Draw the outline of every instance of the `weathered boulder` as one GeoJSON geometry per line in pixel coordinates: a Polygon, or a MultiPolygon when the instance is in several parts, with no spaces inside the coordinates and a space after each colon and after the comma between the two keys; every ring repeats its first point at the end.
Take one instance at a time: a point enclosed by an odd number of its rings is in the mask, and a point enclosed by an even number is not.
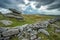
{"type": "Polygon", "coordinates": [[[49,36],[49,34],[46,30],[42,29],[39,29],[38,32],[39,34],[40,32],[49,36]]]}
{"type": "Polygon", "coordinates": [[[19,33],[19,30],[17,29],[10,29],[1,33],[3,34],[1,35],[6,36],[10,36],[15,35],[19,33]]]}
{"type": "Polygon", "coordinates": [[[12,23],[12,21],[6,20],[0,20],[0,22],[4,24],[5,25],[11,25],[12,23]]]}

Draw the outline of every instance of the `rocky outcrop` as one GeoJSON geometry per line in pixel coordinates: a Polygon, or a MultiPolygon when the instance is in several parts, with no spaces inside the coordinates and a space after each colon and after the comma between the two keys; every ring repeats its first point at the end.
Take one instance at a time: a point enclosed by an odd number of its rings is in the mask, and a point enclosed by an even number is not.
{"type": "MultiPolygon", "coordinates": [[[[33,24],[26,24],[21,26],[17,26],[12,28],[0,28],[0,40],[7,40],[7,39],[10,39],[10,37],[12,37],[14,35],[18,36],[18,39],[20,40],[21,39],[21,40],[41,40],[41,37],[38,37],[38,35],[39,33],[42,33],[48,36],[50,35],[49,32],[47,30],[49,24],[54,23],[53,21],[55,21],[55,20],[52,20],[52,21],[51,20],[49,21],[38,22],[33,24]],[[51,21],[51,22],[50,22],[51,21]]],[[[59,30],[56,30],[56,32],[59,32],[59,30]]]]}
{"type": "Polygon", "coordinates": [[[18,20],[23,20],[24,18],[21,13],[22,12],[20,12],[15,9],[8,9],[12,12],[4,14],[1,13],[1,15],[5,16],[3,17],[14,18],[18,20]]]}

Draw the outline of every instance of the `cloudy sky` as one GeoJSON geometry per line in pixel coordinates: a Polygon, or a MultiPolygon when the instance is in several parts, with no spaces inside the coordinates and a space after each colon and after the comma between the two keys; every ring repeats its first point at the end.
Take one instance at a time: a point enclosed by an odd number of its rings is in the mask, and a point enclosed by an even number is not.
{"type": "Polygon", "coordinates": [[[26,14],[32,14],[36,13],[49,15],[60,15],[60,0],[0,0],[0,10],[2,13],[6,13],[11,12],[7,9],[12,8],[22,12],[26,14]]]}

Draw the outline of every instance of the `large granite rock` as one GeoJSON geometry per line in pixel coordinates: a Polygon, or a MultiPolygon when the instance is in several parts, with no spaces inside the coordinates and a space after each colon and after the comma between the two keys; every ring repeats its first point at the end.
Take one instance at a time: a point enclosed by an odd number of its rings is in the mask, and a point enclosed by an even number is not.
{"type": "Polygon", "coordinates": [[[12,13],[8,13],[3,16],[11,18],[16,18],[18,20],[23,20],[24,19],[21,13],[22,12],[20,12],[15,9],[8,9],[13,12],[12,13]]]}
{"type": "Polygon", "coordinates": [[[1,33],[3,34],[1,35],[6,36],[10,36],[15,35],[19,33],[19,30],[17,29],[10,29],[1,33]]]}
{"type": "Polygon", "coordinates": [[[12,21],[8,20],[0,20],[0,22],[4,24],[5,25],[11,25],[12,23],[12,21]]]}

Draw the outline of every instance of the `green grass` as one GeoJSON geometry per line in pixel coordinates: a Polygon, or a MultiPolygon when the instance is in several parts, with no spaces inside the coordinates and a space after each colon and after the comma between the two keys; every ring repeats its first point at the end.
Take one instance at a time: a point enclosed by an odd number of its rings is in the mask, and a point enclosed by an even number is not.
{"type": "MultiPolygon", "coordinates": [[[[49,39],[52,40],[60,40],[60,34],[55,32],[55,28],[56,29],[54,26],[50,25],[49,25],[47,30],[49,33],[50,34],[49,39]]],[[[58,25],[59,27],[60,25],[60,20],[59,22],[57,22],[53,23],[58,25]],[[59,23],[59,25],[58,24],[56,23],[59,23]]]]}
{"type": "MultiPolygon", "coordinates": [[[[47,16],[35,15],[23,15],[24,19],[25,20],[20,21],[22,20],[18,20],[14,18],[3,17],[5,16],[1,15],[0,16],[0,20],[5,20],[3,19],[7,20],[11,20],[13,22],[12,25],[4,26],[6,25],[0,24],[0,26],[11,27],[19,26],[25,24],[30,24],[34,23],[38,21],[42,21],[50,19],[52,19],[52,17],[51,16],[47,16]]],[[[54,18],[54,17],[53,16],[53,18],[54,18]]]]}

